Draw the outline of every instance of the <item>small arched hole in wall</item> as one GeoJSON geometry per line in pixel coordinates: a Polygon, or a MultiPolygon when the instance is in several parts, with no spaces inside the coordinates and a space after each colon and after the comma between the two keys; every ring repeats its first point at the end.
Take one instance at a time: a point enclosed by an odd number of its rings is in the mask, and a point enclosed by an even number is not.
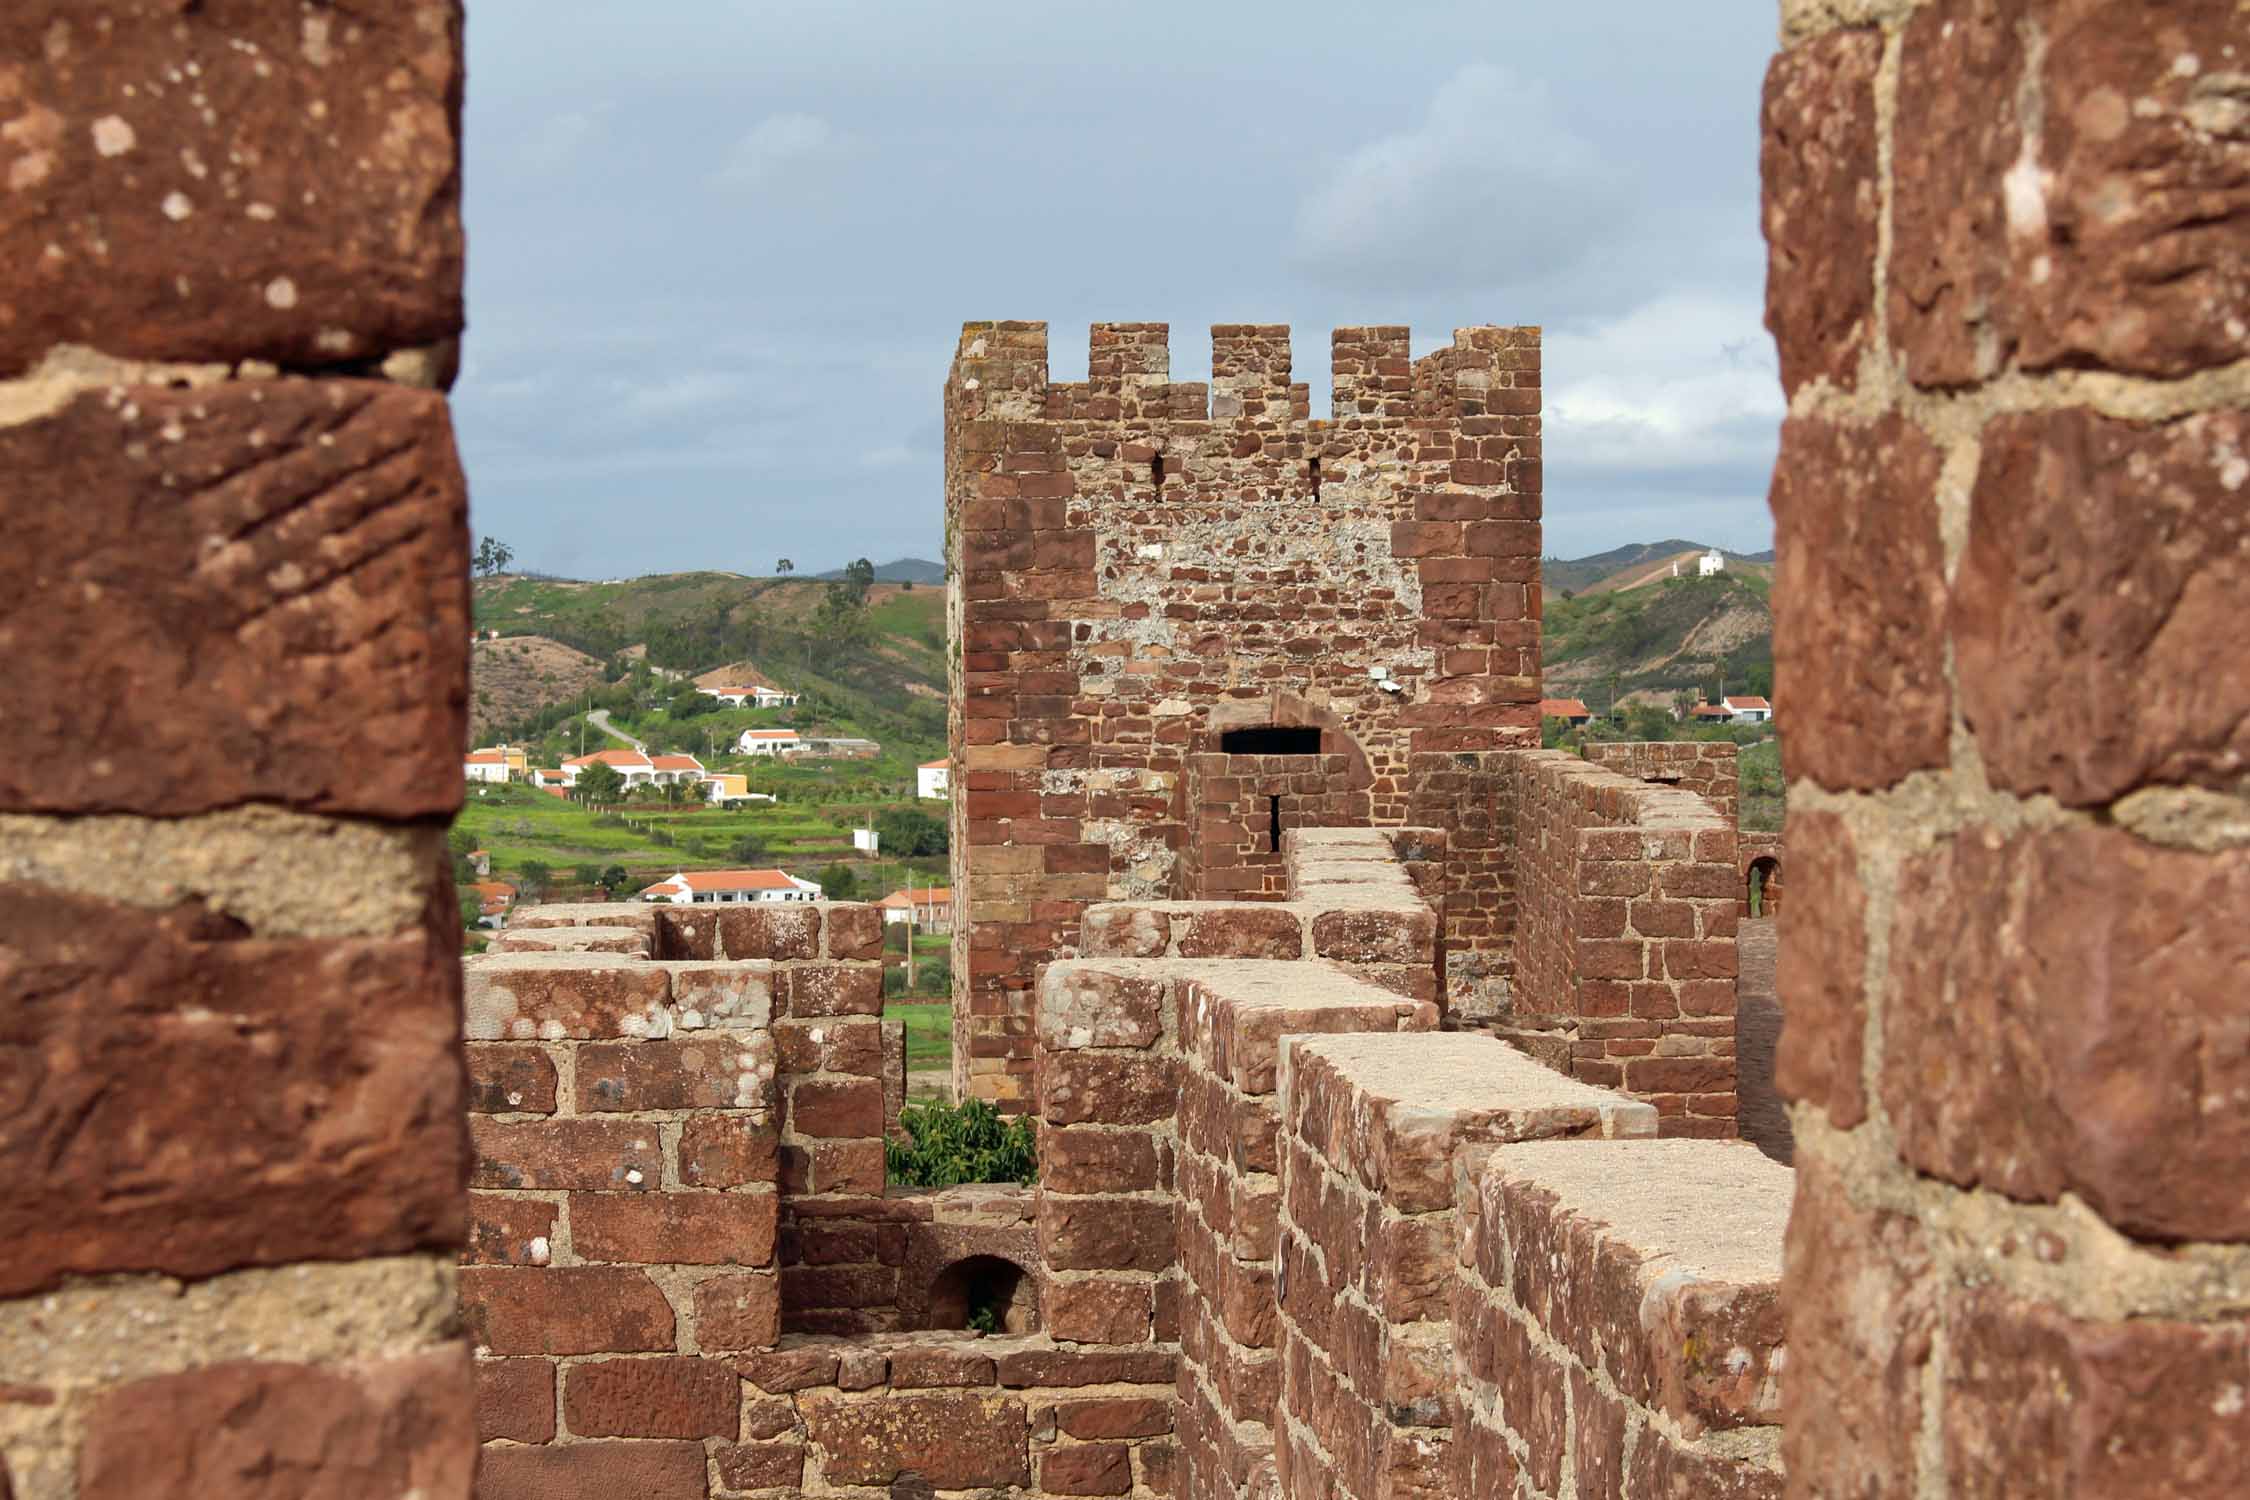
{"type": "Polygon", "coordinates": [[[1311,493],[1316,500],[1320,495],[1322,480],[1321,459],[1316,455],[1309,458],[1308,469],[1311,493]]]}
{"type": "Polygon", "coordinates": [[[1218,749],[1225,754],[1272,755],[1316,755],[1321,753],[1321,731],[1318,727],[1266,726],[1222,730],[1218,749]]]}
{"type": "Polygon", "coordinates": [[[991,1255],[972,1255],[950,1263],[933,1279],[928,1296],[926,1326],[931,1329],[956,1329],[1015,1335],[1036,1332],[1040,1324],[1035,1282],[1013,1261],[991,1255]]]}
{"type": "Polygon", "coordinates": [[[1746,891],[1746,903],[1750,917],[1757,918],[1772,915],[1777,902],[1780,870],[1779,861],[1771,857],[1761,857],[1752,861],[1747,874],[1746,891]]]}
{"type": "Polygon", "coordinates": [[[1163,487],[1166,475],[1165,466],[1165,457],[1161,452],[1152,456],[1150,463],[1150,472],[1153,487],[1159,490],[1163,487]]]}

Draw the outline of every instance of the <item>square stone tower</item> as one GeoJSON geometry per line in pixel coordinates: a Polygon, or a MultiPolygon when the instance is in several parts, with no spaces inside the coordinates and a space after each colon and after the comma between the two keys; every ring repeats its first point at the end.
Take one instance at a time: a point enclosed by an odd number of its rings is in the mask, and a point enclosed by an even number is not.
{"type": "Polygon", "coordinates": [[[1283,828],[1405,822],[1411,757],[1538,742],[1541,517],[1540,334],[1536,327],[1460,329],[1450,345],[1415,361],[1405,326],[1345,328],[1333,334],[1333,418],[1310,421],[1307,386],[1292,382],[1289,329],[1275,325],[1214,326],[1210,383],[1173,383],[1166,324],[1096,324],[1085,384],[1050,383],[1043,322],[968,323],[945,388],[947,552],[951,573],[955,1070],[965,1091],[1019,1109],[1029,1090],[1032,985],[1041,964],[1072,949],[1085,905],[1112,898],[1275,899],[1283,828]]]}

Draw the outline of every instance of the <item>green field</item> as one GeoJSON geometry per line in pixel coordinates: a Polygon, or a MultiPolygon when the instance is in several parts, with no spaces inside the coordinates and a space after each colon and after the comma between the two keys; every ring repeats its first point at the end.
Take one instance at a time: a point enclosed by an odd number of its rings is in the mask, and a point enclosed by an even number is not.
{"type": "Polygon", "coordinates": [[[792,800],[744,809],[632,804],[620,813],[597,813],[568,800],[518,785],[473,788],[455,825],[474,846],[490,852],[494,878],[517,880],[531,861],[547,865],[557,886],[571,886],[576,866],[623,864],[639,887],[680,869],[779,866],[803,878],[818,879],[823,866],[839,862],[851,869],[863,890],[879,895],[904,884],[942,884],[946,877],[943,855],[907,860],[866,858],[851,848],[851,830],[880,808],[842,803],[815,806],[792,800]],[[756,840],[758,855],[745,861],[739,847],[745,837],[756,840]]]}
{"type": "Polygon", "coordinates": [[[932,1003],[889,1003],[884,1010],[885,1018],[903,1020],[906,1024],[907,1067],[911,1072],[949,1067],[951,1059],[951,1005],[943,1001],[932,1003]]]}

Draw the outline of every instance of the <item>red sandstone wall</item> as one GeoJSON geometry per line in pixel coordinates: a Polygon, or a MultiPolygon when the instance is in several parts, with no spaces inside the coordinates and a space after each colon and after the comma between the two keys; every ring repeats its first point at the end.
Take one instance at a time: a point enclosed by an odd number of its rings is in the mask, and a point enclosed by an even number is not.
{"type": "Polygon", "coordinates": [[[1049,385],[1044,324],[968,324],[946,393],[948,541],[961,613],[953,729],[957,787],[954,885],[963,906],[956,1067],[969,1090],[1016,1109],[1029,1094],[1031,986],[1041,963],[1070,949],[1089,901],[1168,895],[1191,832],[1174,813],[1186,755],[1201,750],[1222,709],[1251,724],[1296,713],[1347,738],[1366,765],[1372,819],[1405,819],[1409,754],[1527,742],[1536,734],[1540,457],[1537,330],[1473,328],[1417,363],[1404,328],[1344,329],[1334,336],[1335,420],[1307,423],[1301,386],[1292,386],[1285,328],[1215,328],[1211,385],[1172,384],[1164,325],[1097,325],[1087,384],[1049,385]],[[1385,694],[1367,672],[1386,666],[1405,691],[1385,694]]]}
{"type": "Polygon", "coordinates": [[[1412,760],[1409,819],[1426,849],[1442,849],[1442,861],[1421,873],[1421,885],[1443,921],[1444,1000],[1448,1019],[1457,1024],[1487,1024],[1505,1014],[1512,989],[1519,918],[1512,751],[1416,755],[1412,760]]]}
{"type": "Polygon", "coordinates": [[[1655,1103],[1667,1135],[1725,1136],[1735,1134],[1736,870],[1733,823],[1689,792],[1630,780],[1562,752],[1532,751],[1513,756],[1520,906],[1511,1011],[1499,1029],[1551,1065],[1655,1103]]]}
{"type": "Polygon", "coordinates": [[[466,1497],[474,1455],[468,1356],[446,1313],[467,1200],[455,909],[439,830],[459,804],[468,625],[464,488],[443,393],[462,316],[458,190],[461,18],[452,0],[342,14],[254,4],[43,3],[0,12],[0,510],[0,635],[9,665],[0,844],[0,1491],[38,1499],[233,1492],[239,1475],[285,1464],[304,1488],[466,1497]]]}
{"type": "Polygon", "coordinates": [[[1665,742],[1590,742],[1583,747],[1583,758],[1638,780],[1677,786],[1694,793],[1716,808],[1731,825],[1739,822],[1739,790],[1738,747],[1730,742],[1669,741],[1665,742]]]}
{"type": "Polygon", "coordinates": [[[1786,49],[1769,70],[1764,110],[1769,309],[1791,408],[1774,481],[1777,695],[1791,706],[1780,1080],[1795,1102],[1799,1178],[1789,1257],[1788,1476],[1792,1496],[2231,1494],[2250,1482],[2250,1433],[2238,1416],[2250,1348],[2239,1297],[2200,1268],[2241,1262],[2250,1241],[2250,1052],[2241,1045],[2250,879],[2240,796],[2250,756],[2250,659],[2239,648],[2250,565],[2242,484],[2250,421],[2250,258],[2245,258],[2242,8],[2224,0],[1936,0],[1915,6],[1785,5],[1786,49]]]}
{"type": "Polygon", "coordinates": [[[1185,833],[1170,894],[1193,900],[1286,900],[1288,884],[1282,849],[1272,834],[1276,816],[1283,831],[1301,827],[1362,827],[1371,821],[1371,801],[1364,786],[1354,787],[1350,758],[1342,754],[1293,756],[1229,755],[1214,751],[1187,755],[1180,783],[1182,801],[1179,819],[1185,833]]]}

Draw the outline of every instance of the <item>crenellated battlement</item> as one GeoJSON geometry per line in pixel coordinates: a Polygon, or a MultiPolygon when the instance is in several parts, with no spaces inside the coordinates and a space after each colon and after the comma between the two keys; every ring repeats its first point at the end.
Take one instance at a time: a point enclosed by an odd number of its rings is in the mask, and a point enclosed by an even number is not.
{"type": "MultiPolygon", "coordinates": [[[[1074,422],[1207,422],[1273,426],[1311,423],[1309,385],[1294,380],[1291,329],[1285,324],[1212,324],[1210,381],[1178,382],[1171,379],[1170,328],[1166,323],[1096,323],[1089,328],[1088,380],[1058,383],[1049,378],[1047,324],[1029,321],[964,323],[948,387],[963,404],[964,415],[1074,422]]],[[[1479,325],[1455,330],[1452,343],[1415,360],[1405,324],[1337,327],[1330,339],[1331,423],[1361,426],[1495,416],[1535,418],[1539,413],[1540,327],[1479,325]]]]}

